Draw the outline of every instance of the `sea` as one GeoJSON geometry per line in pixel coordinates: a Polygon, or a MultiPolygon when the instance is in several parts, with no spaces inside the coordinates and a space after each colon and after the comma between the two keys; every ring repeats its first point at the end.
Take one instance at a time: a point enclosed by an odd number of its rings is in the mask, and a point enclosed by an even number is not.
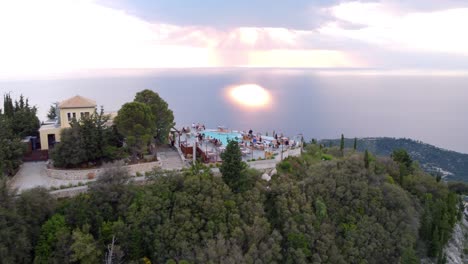
{"type": "Polygon", "coordinates": [[[303,135],[306,140],[317,139],[339,138],[343,133],[346,138],[363,137],[399,137],[419,140],[443,148],[468,154],[468,73],[406,72],[380,70],[272,69],[221,68],[217,69],[175,69],[159,70],[135,69],[96,71],[58,77],[0,80],[0,94],[10,93],[14,98],[22,94],[29,99],[30,104],[37,106],[40,120],[46,120],[46,114],[51,104],[78,95],[93,99],[108,112],[118,111],[123,104],[132,101],[136,93],[145,89],[150,89],[158,93],[173,110],[178,128],[196,123],[204,124],[208,128],[224,126],[234,130],[259,132],[264,134],[281,133],[288,136],[303,135]],[[255,84],[264,88],[272,98],[266,106],[250,107],[238,103],[229,96],[230,88],[246,84],[255,84]]]}

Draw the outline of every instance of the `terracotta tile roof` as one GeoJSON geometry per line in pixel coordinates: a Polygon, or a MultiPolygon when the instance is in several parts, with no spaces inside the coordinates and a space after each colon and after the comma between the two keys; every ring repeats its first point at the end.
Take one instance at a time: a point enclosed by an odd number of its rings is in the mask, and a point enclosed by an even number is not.
{"type": "Polygon", "coordinates": [[[59,104],[59,108],[79,108],[96,107],[96,102],[90,99],[85,98],[81,96],[78,95],[63,101],[59,104]]]}

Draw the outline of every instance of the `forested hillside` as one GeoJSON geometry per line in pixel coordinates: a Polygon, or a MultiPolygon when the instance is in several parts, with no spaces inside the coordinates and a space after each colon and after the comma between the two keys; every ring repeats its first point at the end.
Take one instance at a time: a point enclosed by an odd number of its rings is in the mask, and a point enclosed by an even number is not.
{"type": "MultiPolygon", "coordinates": [[[[449,181],[463,181],[468,182],[468,154],[459,153],[454,151],[439,148],[422,142],[409,139],[383,138],[363,138],[361,139],[357,139],[357,150],[362,151],[368,150],[371,152],[381,156],[389,156],[395,149],[403,149],[407,150],[411,157],[420,163],[421,167],[427,172],[435,175],[439,174],[449,181]]],[[[321,140],[320,143],[326,146],[340,146],[340,140],[338,139],[326,140],[321,140]]],[[[353,148],[354,143],[354,139],[345,139],[345,146],[348,148],[353,148]]]]}
{"type": "Polygon", "coordinates": [[[260,173],[246,168],[237,156],[240,152],[237,147],[230,144],[223,158],[222,177],[213,175],[211,171],[201,166],[194,167],[181,173],[155,171],[145,186],[138,186],[127,182],[129,174],[118,168],[106,171],[86,194],[56,202],[43,190],[31,190],[14,199],[3,182],[0,186],[0,259],[5,263],[103,263],[111,258],[114,263],[375,263],[419,263],[420,258],[429,256],[439,263],[444,261],[443,247],[449,238],[454,224],[461,216],[458,196],[449,192],[445,184],[426,174],[402,155],[394,161],[388,158],[377,158],[368,153],[342,152],[337,148],[322,149],[317,145],[309,145],[302,157],[288,159],[278,165],[278,172],[269,183],[260,179],[260,173]]]}

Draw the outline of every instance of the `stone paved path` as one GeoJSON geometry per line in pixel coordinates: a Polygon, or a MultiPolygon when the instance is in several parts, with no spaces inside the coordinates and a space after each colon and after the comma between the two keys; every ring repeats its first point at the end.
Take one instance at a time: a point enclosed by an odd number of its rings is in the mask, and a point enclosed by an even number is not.
{"type": "Polygon", "coordinates": [[[27,162],[22,164],[20,169],[16,175],[13,178],[10,184],[11,188],[16,189],[20,192],[29,189],[36,187],[42,187],[47,188],[54,187],[58,187],[62,185],[70,185],[68,184],[76,185],[80,182],[85,182],[87,181],[75,180],[60,180],[48,177],[45,171],[46,166],[46,162],[27,162]]]}
{"type": "Polygon", "coordinates": [[[162,163],[162,169],[165,170],[169,170],[180,169],[184,167],[184,164],[181,158],[176,150],[172,148],[168,147],[160,147],[158,150],[158,156],[162,163]]]}

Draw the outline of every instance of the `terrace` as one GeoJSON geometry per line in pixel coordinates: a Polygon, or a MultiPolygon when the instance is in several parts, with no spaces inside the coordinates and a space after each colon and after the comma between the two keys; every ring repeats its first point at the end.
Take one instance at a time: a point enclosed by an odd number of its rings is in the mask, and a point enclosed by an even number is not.
{"type": "Polygon", "coordinates": [[[281,157],[282,151],[300,147],[301,143],[301,136],[297,136],[292,138],[282,136],[270,137],[251,131],[249,133],[227,129],[223,127],[218,127],[218,129],[204,129],[201,126],[200,129],[195,128],[189,129],[184,128],[180,134],[178,140],[178,145],[182,153],[186,159],[192,159],[194,154],[193,146],[196,146],[195,153],[196,157],[201,159],[205,163],[213,163],[222,162],[221,155],[224,152],[229,140],[235,140],[239,142],[244,161],[272,159],[276,157],[281,157]]]}

